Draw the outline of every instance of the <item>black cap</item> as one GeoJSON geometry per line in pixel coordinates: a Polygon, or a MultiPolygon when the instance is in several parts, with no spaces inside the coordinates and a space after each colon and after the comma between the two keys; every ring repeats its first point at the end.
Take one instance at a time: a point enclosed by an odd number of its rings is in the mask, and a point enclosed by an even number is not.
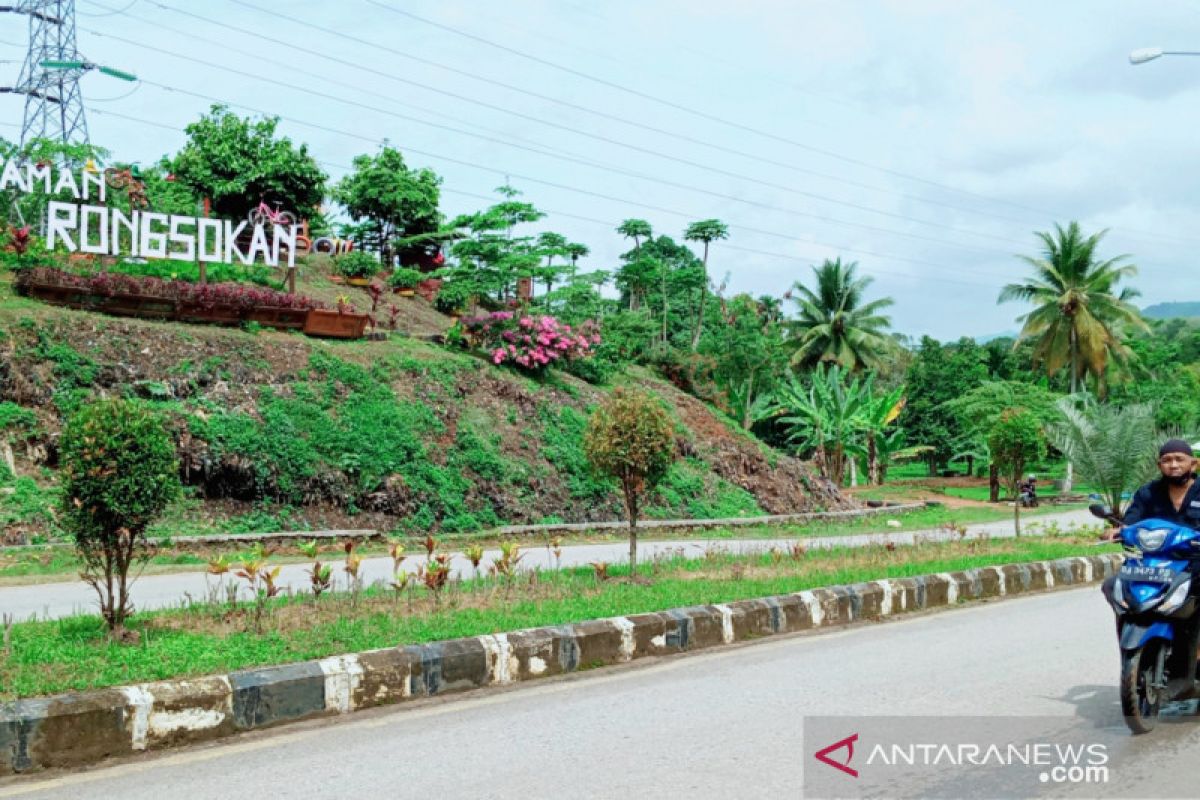
{"type": "Polygon", "coordinates": [[[1176,453],[1184,454],[1190,457],[1194,457],[1194,453],[1192,448],[1185,440],[1174,438],[1167,441],[1160,447],[1159,454],[1160,458],[1167,454],[1176,453]]]}

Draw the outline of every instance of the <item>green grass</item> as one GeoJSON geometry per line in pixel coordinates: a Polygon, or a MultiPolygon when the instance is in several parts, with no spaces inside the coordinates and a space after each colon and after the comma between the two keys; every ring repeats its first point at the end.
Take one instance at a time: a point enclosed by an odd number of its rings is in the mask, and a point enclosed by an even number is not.
{"type": "MultiPolygon", "coordinates": [[[[999,508],[966,508],[929,507],[896,513],[884,512],[861,517],[818,519],[809,522],[682,530],[641,531],[638,538],[643,541],[700,539],[727,540],[777,539],[834,536],[933,529],[953,525],[967,526],[1013,519],[1011,511],[999,508]],[[900,523],[898,527],[886,525],[889,519],[900,523]]],[[[205,560],[192,552],[172,548],[169,540],[174,536],[304,530],[308,526],[295,509],[264,506],[248,513],[220,520],[201,520],[193,516],[203,510],[201,501],[187,497],[171,507],[164,518],[148,532],[151,537],[164,543],[162,553],[150,560],[148,572],[192,571],[205,560]]],[[[34,578],[60,579],[77,574],[80,566],[68,547],[0,551],[0,583],[32,583],[34,578]]],[[[440,533],[437,538],[445,548],[457,550],[474,541],[494,548],[499,539],[478,530],[460,533],[440,533]]],[[[626,539],[625,530],[587,532],[559,537],[563,545],[618,541],[626,539]]],[[[1063,512],[1063,508],[1044,507],[1022,513],[1023,523],[1035,522],[1037,518],[1063,512]]],[[[396,531],[416,551],[426,534],[425,530],[396,531]]],[[[359,552],[366,557],[386,555],[386,547],[377,544],[360,547],[359,552]]],[[[248,549],[231,547],[220,550],[234,563],[248,555],[248,549]]],[[[522,539],[522,547],[541,547],[550,539],[549,534],[522,539]]],[[[299,560],[298,550],[280,549],[280,559],[299,560]]],[[[559,518],[544,518],[542,524],[562,523],[559,518]]]]}
{"type": "Polygon", "coordinates": [[[342,653],[533,627],[787,593],[822,586],[960,570],[991,565],[1115,551],[1115,546],[1096,548],[1080,538],[1060,537],[1053,540],[1018,540],[930,545],[889,552],[881,548],[823,551],[795,558],[776,553],[737,557],[722,554],[694,560],[662,559],[643,568],[652,576],[648,584],[620,581],[596,582],[588,568],[541,574],[535,588],[521,578],[510,602],[503,588],[491,581],[472,581],[453,591],[439,610],[418,595],[419,609],[411,614],[402,598],[371,590],[355,603],[345,596],[327,596],[318,604],[299,597],[271,601],[263,633],[251,632],[248,609],[201,605],[136,617],[133,626],[142,636],[137,646],[111,644],[94,616],[17,624],[12,630],[12,655],[0,658],[0,700],[195,675],[316,658],[342,653]]]}

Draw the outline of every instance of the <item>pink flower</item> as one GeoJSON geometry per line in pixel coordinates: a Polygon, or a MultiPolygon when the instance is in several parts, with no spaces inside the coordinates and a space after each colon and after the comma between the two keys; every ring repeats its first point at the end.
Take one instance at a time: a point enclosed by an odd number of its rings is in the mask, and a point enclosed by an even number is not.
{"type": "Polygon", "coordinates": [[[533,320],[529,317],[522,317],[519,322],[520,327],[528,329],[533,326],[533,320]]]}

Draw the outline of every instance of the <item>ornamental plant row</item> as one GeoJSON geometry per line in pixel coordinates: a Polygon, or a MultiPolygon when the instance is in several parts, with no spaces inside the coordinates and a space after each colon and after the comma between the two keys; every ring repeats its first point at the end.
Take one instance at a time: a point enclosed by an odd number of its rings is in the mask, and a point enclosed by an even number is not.
{"type": "Polygon", "coordinates": [[[220,307],[246,311],[269,308],[301,311],[326,308],[324,304],[302,295],[289,294],[262,287],[233,283],[197,284],[176,280],[166,280],[145,276],[135,276],[118,273],[100,273],[90,276],[76,274],[48,267],[39,267],[20,271],[17,278],[18,289],[25,290],[32,286],[52,287],[70,289],[101,297],[115,298],[125,296],[148,297],[209,310],[220,307]]]}

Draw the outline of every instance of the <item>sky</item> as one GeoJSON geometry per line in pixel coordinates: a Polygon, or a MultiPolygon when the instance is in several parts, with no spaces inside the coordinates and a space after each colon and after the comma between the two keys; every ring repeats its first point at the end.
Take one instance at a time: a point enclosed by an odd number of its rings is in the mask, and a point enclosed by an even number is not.
{"type": "MultiPolygon", "coordinates": [[[[1077,219],[1087,233],[1109,228],[1100,255],[1130,254],[1143,303],[1200,299],[1200,276],[1193,253],[1200,245],[1200,58],[1170,57],[1135,67],[1127,59],[1134,48],[1200,49],[1200,0],[815,0],[719,2],[712,0],[508,0],[504,3],[418,0],[132,0],[77,0],[78,45],[86,59],[136,73],[143,80],[132,86],[92,72],[82,82],[91,139],[121,160],[150,163],[182,146],[183,127],[220,100],[240,113],[279,115],[281,132],[307,146],[334,180],[343,175],[355,155],[375,151],[384,140],[401,149],[410,166],[431,168],[444,178],[442,208],[448,216],[483,208],[506,179],[549,216],[528,230],[556,230],[591,247],[590,269],[613,269],[628,246],[613,230],[625,217],[645,218],[657,233],[678,237],[690,221],[715,217],[729,224],[730,238],[713,246],[709,272],[726,293],[782,294],[796,281],[811,283],[812,265],[839,255],[873,280],[868,297],[891,296],[894,330],[946,340],[1016,331],[1022,306],[995,302],[1001,287],[1028,272],[1016,254],[1037,254],[1035,232],[1077,219]]],[[[27,38],[27,22],[16,15],[0,15],[0,85],[15,83],[27,38]]],[[[0,135],[15,136],[24,100],[6,93],[0,99],[0,135]]]]}

